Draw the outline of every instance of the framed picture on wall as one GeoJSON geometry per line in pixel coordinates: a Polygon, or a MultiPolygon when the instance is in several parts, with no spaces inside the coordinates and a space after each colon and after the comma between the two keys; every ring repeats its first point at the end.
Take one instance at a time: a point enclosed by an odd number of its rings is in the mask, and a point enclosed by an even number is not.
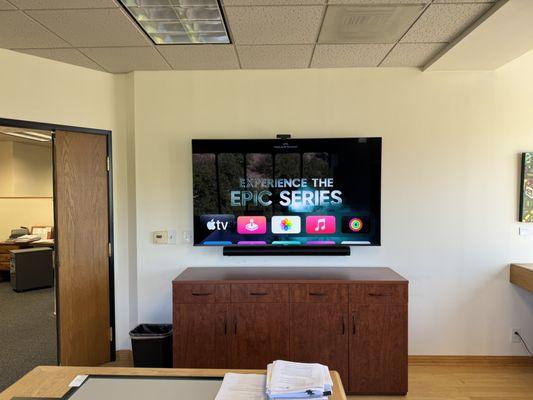
{"type": "Polygon", "coordinates": [[[533,222],[533,152],[527,152],[522,154],[520,193],[520,203],[519,218],[520,222],[533,222]]]}

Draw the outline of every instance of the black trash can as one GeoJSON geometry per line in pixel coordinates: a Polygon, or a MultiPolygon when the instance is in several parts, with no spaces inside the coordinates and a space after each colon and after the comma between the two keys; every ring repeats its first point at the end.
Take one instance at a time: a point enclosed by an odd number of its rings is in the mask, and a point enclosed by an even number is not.
{"type": "Polygon", "coordinates": [[[130,332],[130,336],[132,344],[133,358],[135,367],[151,367],[172,368],[172,324],[141,324],[130,332]]]}

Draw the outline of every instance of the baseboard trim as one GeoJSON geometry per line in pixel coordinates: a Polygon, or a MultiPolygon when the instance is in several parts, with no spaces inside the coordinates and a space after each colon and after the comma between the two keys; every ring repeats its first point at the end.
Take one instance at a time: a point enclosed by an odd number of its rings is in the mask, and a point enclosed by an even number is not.
{"type": "Polygon", "coordinates": [[[124,360],[131,359],[132,357],[132,350],[126,349],[122,350],[117,350],[116,353],[116,359],[119,360],[124,360]]]}
{"type": "Polygon", "coordinates": [[[409,355],[408,360],[410,366],[434,366],[438,365],[443,366],[453,366],[466,365],[470,366],[474,365],[497,366],[533,366],[533,357],[523,356],[478,356],[460,355],[456,356],[442,355],[409,355]]]}
{"type": "MultiPolygon", "coordinates": [[[[464,365],[469,366],[476,365],[509,366],[533,366],[533,357],[523,356],[489,356],[449,355],[410,355],[408,358],[408,362],[410,366],[457,366],[464,365]]],[[[131,350],[116,350],[116,358],[117,362],[126,361],[132,362],[133,356],[131,350]]]]}

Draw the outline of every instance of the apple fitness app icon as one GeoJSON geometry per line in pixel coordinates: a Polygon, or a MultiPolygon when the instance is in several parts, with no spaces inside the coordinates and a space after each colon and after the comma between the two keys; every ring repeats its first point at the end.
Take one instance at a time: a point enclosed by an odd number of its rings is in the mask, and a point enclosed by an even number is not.
{"type": "Polygon", "coordinates": [[[370,232],[370,218],[367,216],[363,216],[360,215],[356,216],[346,216],[342,217],[342,233],[351,233],[364,234],[370,232]]]}
{"type": "Polygon", "coordinates": [[[237,220],[237,230],[239,234],[266,234],[266,217],[262,216],[239,216],[237,220]]]}
{"type": "Polygon", "coordinates": [[[301,218],[298,216],[273,216],[271,220],[272,229],[272,233],[277,234],[299,234],[301,231],[301,218]]]}
{"type": "Polygon", "coordinates": [[[351,231],[355,232],[359,232],[363,227],[363,223],[361,219],[356,217],[354,218],[352,218],[349,222],[349,227],[351,231]]]}

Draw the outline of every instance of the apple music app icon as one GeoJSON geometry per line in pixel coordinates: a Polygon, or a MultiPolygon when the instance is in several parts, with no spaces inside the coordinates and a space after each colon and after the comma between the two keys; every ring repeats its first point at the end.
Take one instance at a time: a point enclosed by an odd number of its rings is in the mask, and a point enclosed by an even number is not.
{"type": "Polygon", "coordinates": [[[323,234],[332,234],[336,232],[336,221],[335,216],[306,216],[306,234],[314,234],[318,235],[323,234]]]}

